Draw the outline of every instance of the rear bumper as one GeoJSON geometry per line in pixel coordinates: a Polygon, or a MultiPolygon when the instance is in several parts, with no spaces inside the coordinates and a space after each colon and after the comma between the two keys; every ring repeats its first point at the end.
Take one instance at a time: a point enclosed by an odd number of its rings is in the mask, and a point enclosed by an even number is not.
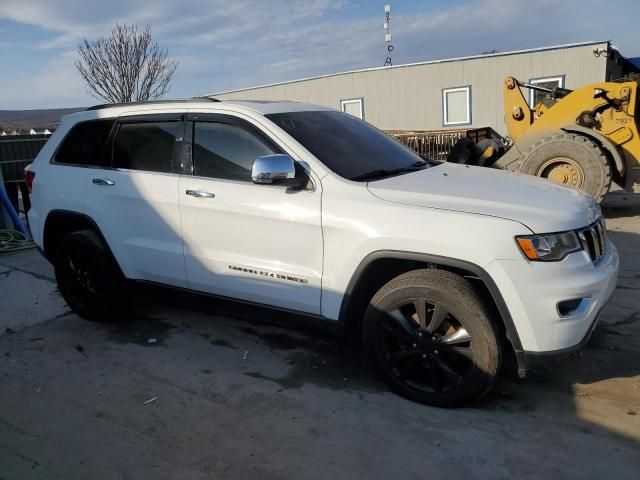
{"type": "Polygon", "coordinates": [[[531,262],[524,260],[498,260],[491,263],[486,269],[498,286],[510,312],[522,346],[521,357],[529,358],[540,356],[562,354],[579,348],[586,343],[597,323],[598,315],[615,290],[619,265],[618,253],[613,243],[609,242],[604,256],[597,264],[593,264],[585,252],[579,252],[569,255],[564,261],[551,263],[531,262]],[[579,307],[563,315],[558,310],[558,303],[580,298],[579,307]]]}

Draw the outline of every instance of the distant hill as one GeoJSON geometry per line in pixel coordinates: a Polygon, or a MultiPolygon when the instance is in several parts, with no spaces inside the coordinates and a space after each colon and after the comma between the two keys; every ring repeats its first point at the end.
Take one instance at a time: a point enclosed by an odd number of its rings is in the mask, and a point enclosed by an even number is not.
{"type": "Polygon", "coordinates": [[[60,122],[61,116],[85,110],[86,108],[76,108],[46,109],[32,110],[0,110],[0,128],[6,129],[21,128],[45,128],[56,127],[60,122]]]}

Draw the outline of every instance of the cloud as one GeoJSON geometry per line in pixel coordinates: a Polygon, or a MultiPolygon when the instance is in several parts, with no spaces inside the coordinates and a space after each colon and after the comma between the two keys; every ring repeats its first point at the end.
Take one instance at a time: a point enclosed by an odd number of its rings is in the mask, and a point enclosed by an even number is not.
{"type": "Polygon", "coordinates": [[[81,79],[75,70],[74,63],[76,56],[75,49],[61,53],[45,64],[36,75],[16,73],[9,69],[3,69],[0,73],[0,104],[2,109],[35,108],[74,107],[99,103],[87,94],[81,79]]]}
{"type": "Polygon", "coordinates": [[[257,2],[248,0],[236,0],[232,3],[225,0],[187,0],[179,2],[172,0],[158,0],[151,2],[144,0],[111,0],[107,2],[96,0],[61,0],[53,2],[49,0],[4,0],[0,5],[0,19],[5,18],[21,23],[38,26],[59,34],[49,45],[54,46],[71,46],[86,36],[106,35],[117,21],[141,25],[149,23],[159,32],[166,32],[176,40],[189,43],[198,43],[238,34],[259,28],[268,28],[272,25],[280,26],[301,20],[322,17],[326,12],[342,7],[342,1],[322,0],[270,0],[257,2]]]}
{"type": "MultiPolygon", "coordinates": [[[[382,27],[382,3],[374,8],[370,2],[323,0],[236,0],[232,2],[225,0],[112,0],[108,2],[97,0],[1,0],[0,18],[38,27],[46,33],[36,46],[49,54],[49,60],[40,67],[40,78],[30,84],[35,89],[33,98],[77,104],[88,99],[72,66],[73,50],[81,38],[107,34],[115,22],[151,24],[156,41],[169,48],[170,55],[181,62],[170,96],[182,97],[383,64],[385,56],[382,27]]],[[[640,18],[640,3],[635,0],[612,0],[604,11],[600,0],[567,0],[560,2],[549,0],[470,0],[462,3],[393,2],[392,27],[395,47],[393,58],[395,64],[475,54],[492,49],[504,51],[595,39],[604,40],[612,37],[625,55],[639,55],[635,19],[640,18]]],[[[6,91],[0,91],[0,103],[16,103],[16,99],[5,99],[6,91]]],[[[10,85],[21,88],[21,81],[9,81],[10,85]]]]}
{"type": "MultiPolygon", "coordinates": [[[[506,51],[590,40],[606,40],[621,29],[621,18],[617,15],[602,13],[601,2],[593,0],[566,0],[560,3],[550,0],[478,0],[453,7],[444,1],[440,8],[428,12],[422,11],[403,12],[392,16],[392,27],[395,49],[392,56],[395,64],[478,54],[483,51],[495,49],[506,51]]],[[[210,64],[207,56],[199,62],[200,74],[222,70],[223,75],[210,75],[208,93],[366,67],[382,66],[386,55],[379,11],[376,16],[366,15],[359,18],[319,18],[312,22],[281,29],[257,28],[248,32],[253,42],[239,36],[227,38],[221,36],[215,44],[216,60],[210,64]]],[[[616,7],[612,11],[625,11],[632,16],[640,17],[640,3],[629,1],[616,7]]],[[[634,38],[633,42],[620,42],[624,54],[639,53],[634,38]]]]}

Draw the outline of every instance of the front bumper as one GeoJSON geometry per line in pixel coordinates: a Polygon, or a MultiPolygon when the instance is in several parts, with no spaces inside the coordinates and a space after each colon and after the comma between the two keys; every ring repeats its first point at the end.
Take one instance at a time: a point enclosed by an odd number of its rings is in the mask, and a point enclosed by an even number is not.
{"type": "Polygon", "coordinates": [[[502,294],[513,320],[524,356],[562,353],[579,347],[586,343],[597,322],[598,315],[615,290],[619,266],[619,255],[613,243],[609,241],[604,255],[598,263],[592,263],[587,253],[583,251],[572,254],[560,262],[529,262],[525,260],[495,260],[485,268],[494,280],[502,294]],[[574,299],[582,299],[578,308],[564,315],[559,314],[558,303],[574,299]]]}
{"type": "Polygon", "coordinates": [[[600,312],[598,312],[582,340],[575,345],[565,348],[551,351],[539,352],[526,351],[518,354],[518,368],[519,376],[524,377],[527,371],[536,366],[543,364],[544,360],[548,358],[572,353],[581,350],[589,341],[593,332],[597,328],[600,312]]]}

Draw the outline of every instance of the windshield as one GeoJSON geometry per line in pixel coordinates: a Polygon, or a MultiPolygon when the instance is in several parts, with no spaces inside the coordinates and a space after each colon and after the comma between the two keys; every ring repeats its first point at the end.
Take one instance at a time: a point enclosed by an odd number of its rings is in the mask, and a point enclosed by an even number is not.
{"type": "Polygon", "coordinates": [[[271,114],[265,115],[294,138],[331,170],[344,178],[356,180],[373,180],[375,176],[382,177],[387,173],[391,175],[413,170],[417,167],[425,165],[424,160],[415,152],[369,124],[349,114],[335,111],[305,111],[285,113],[271,114]]]}

